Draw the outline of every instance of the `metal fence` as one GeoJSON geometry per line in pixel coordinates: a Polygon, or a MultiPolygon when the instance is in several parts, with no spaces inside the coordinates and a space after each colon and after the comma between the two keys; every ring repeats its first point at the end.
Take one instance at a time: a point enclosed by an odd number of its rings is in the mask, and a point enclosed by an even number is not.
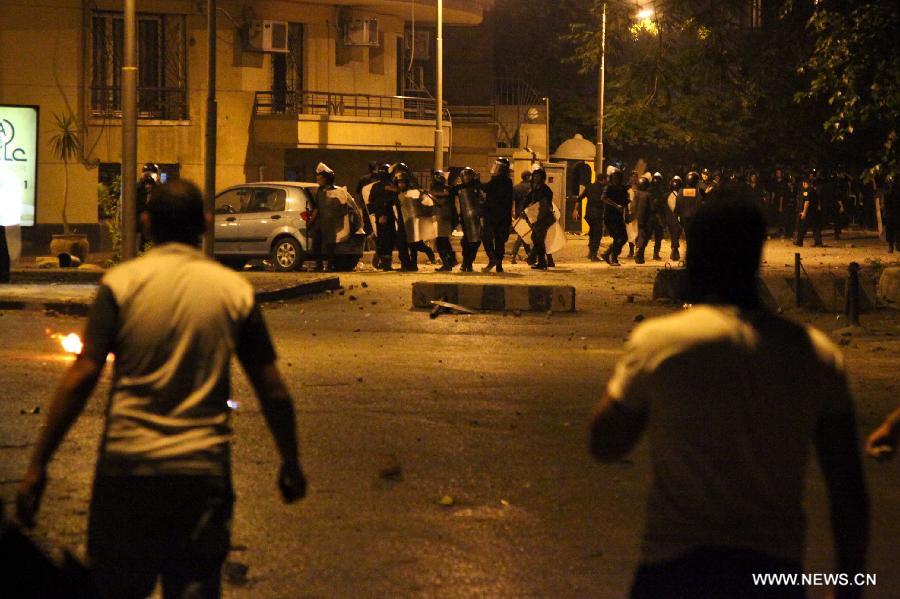
{"type": "MultiPolygon", "coordinates": [[[[405,96],[388,96],[310,91],[297,91],[288,90],[282,91],[260,91],[255,93],[254,115],[302,115],[352,116],[434,121],[436,117],[437,104],[436,99],[405,96]]],[[[444,110],[444,118],[450,121],[450,114],[445,105],[444,110]]]]}
{"type": "MultiPolygon", "coordinates": [[[[188,116],[187,103],[187,90],[183,88],[154,88],[138,87],[138,100],[137,115],[139,119],[186,120],[188,116]]],[[[119,118],[122,114],[122,88],[117,86],[96,86],[91,88],[91,114],[96,117],[112,117],[119,118]]]]}

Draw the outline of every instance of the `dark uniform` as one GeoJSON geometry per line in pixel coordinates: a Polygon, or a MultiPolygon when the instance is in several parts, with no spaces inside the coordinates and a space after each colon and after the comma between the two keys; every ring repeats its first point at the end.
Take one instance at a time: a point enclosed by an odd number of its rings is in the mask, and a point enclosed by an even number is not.
{"type": "MultiPolygon", "coordinates": [[[[527,197],[531,190],[531,173],[526,171],[522,176],[522,181],[513,187],[513,191],[514,215],[517,217],[521,215],[526,206],[527,197]]],[[[526,256],[530,254],[531,248],[518,234],[512,250],[512,264],[516,263],[519,249],[524,248],[526,256]]]]}
{"type": "Polygon", "coordinates": [[[777,235],[782,237],[789,238],[793,235],[796,218],[796,199],[791,189],[788,181],[782,174],[779,179],[778,175],[769,183],[769,203],[773,217],[773,221],[771,224],[777,227],[777,235]]]}
{"type": "Polygon", "coordinates": [[[702,194],[698,187],[698,178],[697,174],[692,172],[687,175],[684,188],[679,191],[676,201],[675,213],[678,218],[683,230],[687,234],[690,225],[694,217],[702,204],[702,194]]]}
{"type": "Polygon", "coordinates": [[[794,245],[802,247],[804,238],[807,232],[811,229],[813,234],[814,246],[818,247],[822,247],[821,230],[821,203],[818,195],[813,186],[808,184],[808,180],[804,180],[798,195],[798,204],[800,208],[800,216],[797,236],[794,245]]]}
{"type": "Polygon", "coordinates": [[[508,162],[506,168],[500,168],[500,172],[492,177],[484,187],[485,201],[483,244],[490,261],[484,270],[486,271],[493,267],[499,272],[503,272],[502,263],[505,251],[505,245],[509,237],[512,220],[513,200],[513,184],[509,177],[508,162]]]}
{"type": "Polygon", "coordinates": [[[485,196],[478,181],[477,172],[467,166],[461,173],[461,183],[453,187],[451,193],[458,211],[463,232],[462,249],[463,258],[461,270],[465,272],[472,272],[479,245],[481,244],[484,221],[484,210],[485,196]]]}
{"type": "Polygon", "coordinates": [[[556,221],[553,211],[553,192],[544,182],[547,174],[541,169],[532,172],[531,189],[526,199],[526,208],[537,203],[539,207],[536,218],[532,225],[532,248],[529,261],[534,263],[533,268],[537,269],[546,270],[549,264],[548,260],[553,260],[547,256],[546,247],[546,236],[550,228],[556,221]]]}
{"type": "MultiPolygon", "coordinates": [[[[387,181],[381,180],[372,186],[369,198],[370,209],[376,220],[377,244],[377,252],[379,256],[379,265],[382,270],[392,270],[392,256],[394,249],[398,242],[397,235],[396,209],[398,201],[398,196],[395,189],[388,185],[387,181]]],[[[403,250],[399,255],[402,267],[407,264],[409,254],[404,242],[403,250]]],[[[386,169],[382,176],[387,177],[386,169]]]]}
{"type": "Polygon", "coordinates": [[[682,177],[675,175],[670,182],[670,192],[666,195],[665,216],[665,223],[670,236],[670,243],[671,247],[670,260],[676,261],[680,260],[680,241],[682,233],[682,228],[675,211],[677,202],[678,195],[683,187],[682,177]]]}
{"type": "Polygon", "coordinates": [[[458,217],[453,199],[446,185],[446,175],[440,171],[433,172],[431,193],[435,203],[434,211],[437,229],[437,236],[435,240],[436,248],[443,265],[437,270],[442,271],[451,271],[458,263],[455,252],[452,247],[450,240],[452,233],[458,225],[458,217]]]}
{"type": "Polygon", "coordinates": [[[618,171],[611,175],[609,184],[605,189],[602,195],[602,200],[604,204],[604,214],[603,218],[605,227],[613,239],[612,245],[601,256],[609,265],[619,265],[618,257],[628,239],[624,217],[624,213],[629,203],[628,191],[622,180],[622,173],[618,171]]]}
{"type": "Polygon", "coordinates": [[[601,243],[603,231],[603,216],[604,206],[601,200],[606,184],[602,178],[597,178],[579,197],[579,201],[585,198],[587,199],[584,217],[589,227],[588,236],[588,258],[592,261],[599,261],[598,253],[601,243]]]}
{"type": "Polygon", "coordinates": [[[649,180],[642,178],[639,183],[632,200],[632,210],[638,229],[636,243],[635,262],[642,265],[645,261],[645,251],[651,237],[655,237],[654,258],[658,260],[662,234],[662,226],[657,216],[653,191],[649,180]]]}

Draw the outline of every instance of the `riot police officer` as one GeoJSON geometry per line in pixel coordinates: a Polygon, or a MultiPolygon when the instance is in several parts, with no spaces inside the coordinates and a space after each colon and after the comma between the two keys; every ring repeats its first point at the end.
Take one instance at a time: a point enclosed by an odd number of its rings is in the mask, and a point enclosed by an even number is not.
{"type": "Polygon", "coordinates": [[[435,241],[437,251],[441,259],[442,266],[436,270],[443,272],[451,271],[458,263],[457,258],[450,241],[451,236],[458,223],[458,219],[453,200],[447,186],[446,174],[442,171],[436,170],[432,172],[431,193],[435,203],[434,214],[437,235],[435,241]]]}
{"type": "Polygon", "coordinates": [[[795,245],[802,248],[805,235],[812,228],[814,247],[822,247],[821,230],[821,204],[819,196],[812,184],[813,176],[807,176],[802,179],[801,186],[798,197],[798,204],[800,207],[800,213],[798,229],[795,245]]]}
{"type": "Polygon", "coordinates": [[[401,219],[398,225],[404,229],[409,255],[408,271],[418,271],[418,253],[421,252],[431,256],[432,261],[435,253],[424,243],[435,238],[436,234],[433,213],[435,203],[432,196],[418,189],[412,188],[410,184],[411,176],[406,170],[400,170],[395,173],[393,182],[398,191],[398,203],[401,219]]]}
{"type": "Polygon", "coordinates": [[[584,217],[589,227],[588,236],[588,257],[592,262],[601,261],[598,256],[603,230],[603,204],[601,200],[607,181],[606,176],[601,173],[591,185],[586,188],[578,198],[575,210],[571,216],[576,220],[580,217],[580,203],[585,197],[587,200],[584,217]]]}
{"type": "Polygon", "coordinates": [[[619,266],[618,257],[628,239],[624,217],[625,211],[629,203],[629,196],[622,171],[614,167],[609,168],[609,183],[603,192],[602,199],[604,206],[604,225],[613,239],[611,246],[600,257],[611,266],[619,266]]]}
{"type": "Polygon", "coordinates": [[[636,244],[635,262],[642,265],[645,261],[645,251],[651,237],[655,238],[654,259],[658,261],[662,235],[662,226],[657,214],[657,209],[662,197],[662,191],[658,195],[655,190],[658,184],[662,183],[661,175],[657,178],[646,172],[639,180],[632,201],[634,215],[638,228],[638,233],[636,244]]]}
{"type": "Polygon", "coordinates": [[[320,162],[316,169],[316,182],[318,186],[314,198],[312,215],[309,221],[313,229],[312,252],[316,257],[316,263],[315,270],[320,271],[325,270],[331,272],[335,271],[335,253],[338,233],[343,227],[343,218],[346,213],[341,207],[341,202],[328,192],[336,189],[334,182],[336,173],[325,164],[320,162]],[[327,261],[327,267],[322,263],[327,261]]]}
{"type": "Polygon", "coordinates": [[[769,184],[769,203],[774,219],[773,224],[777,226],[777,237],[792,238],[796,216],[796,199],[791,190],[790,185],[781,168],[776,168],[773,179],[769,184]]]}
{"type": "Polygon", "coordinates": [[[680,176],[676,175],[672,177],[669,186],[669,192],[667,196],[665,210],[665,223],[670,236],[670,243],[671,247],[670,260],[675,261],[680,261],[680,239],[683,232],[675,211],[678,197],[683,187],[683,181],[680,176]]]}
{"type": "Polygon", "coordinates": [[[490,181],[484,185],[485,203],[483,245],[490,262],[481,270],[488,273],[492,268],[496,268],[496,272],[503,272],[502,262],[505,252],[505,245],[509,237],[512,219],[513,201],[513,185],[510,176],[510,161],[504,157],[498,157],[492,168],[490,181]]]}
{"type": "Polygon", "coordinates": [[[696,213],[699,209],[702,202],[702,196],[699,188],[700,182],[700,175],[693,171],[688,173],[685,179],[684,186],[679,192],[676,200],[675,213],[679,220],[683,231],[687,232],[696,213]]]}
{"type": "Polygon", "coordinates": [[[477,172],[467,165],[460,173],[460,183],[452,188],[452,196],[455,200],[463,232],[462,249],[463,258],[461,272],[472,272],[478,249],[482,239],[485,197],[481,187],[477,172]]]}
{"type": "Polygon", "coordinates": [[[556,221],[553,209],[553,192],[546,184],[546,172],[542,165],[535,163],[531,170],[531,189],[526,199],[526,209],[536,203],[538,207],[535,220],[531,223],[532,227],[532,247],[529,262],[533,262],[532,269],[544,270],[548,269],[550,257],[546,253],[546,237],[550,228],[556,221]]]}
{"type": "MultiPolygon", "coordinates": [[[[378,180],[372,187],[369,195],[370,213],[374,215],[376,223],[377,241],[376,245],[379,258],[378,263],[380,269],[387,271],[393,270],[392,263],[392,256],[394,248],[397,243],[397,213],[396,208],[398,200],[396,189],[390,185],[390,165],[384,164],[378,167],[377,172],[378,180]]],[[[404,249],[399,255],[401,266],[406,266],[408,259],[408,251],[404,245],[404,249]]]]}

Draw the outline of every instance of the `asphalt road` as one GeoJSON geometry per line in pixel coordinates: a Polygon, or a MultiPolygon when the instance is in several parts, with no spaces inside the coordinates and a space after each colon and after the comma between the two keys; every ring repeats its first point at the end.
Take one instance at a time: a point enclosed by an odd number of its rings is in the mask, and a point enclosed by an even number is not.
{"type": "MultiPolygon", "coordinates": [[[[643,442],[629,458],[613,465],[593,464],[586,450],[587,418],[638,315],[651,317],[679,308],[652,303],[649,298],[654,267],[611,269],[574,260],[583,250],[571,243],[570,261],[561,260],[560,273],[543,275],[519,266],[504,278],[519,283],[538,278],[578,286],[578,313],[428,317],[428,312],[410,310],[410,282],[440,275],[359,272],[341,276],[344,292],[270,305],[264,311],[297,407],[304,465],[311,483],[309,498],[292,506],[280,505],[275,490],[276,454],[251,391],[239,369],[235,369],[233,394],[240,405],[235,414],[234,477],[238,499],[225,597],[620,597],[626,594],[637,558],[648,479],[647,447],[643,442]]],[[[45,404],[67,362],[50,334],[79,331],[83,319],[9,311],[0,313],[0,363],[4,392],[0,408],[0,499],[10,501],[43,416],[27,412],[45,404]]],[[[103,410],[107,377],[55,459],[36,537],[50,550],[66,546],[83,551],[87,504],[103,410]]],[[[900,355],[900,317],[894,312],[863,317],[870,334],[852,338],[845,347],[863,435],[897,402],[896,369],[900,355]]],[[[897,597],[900,587],[896,559],[900,529],[900,470],[897,463],[866,462],[873,507],[873,534],[870,571],[879,577],[867,597],[897,597]]],[[[808,572],[833,571],[823,483],[813,464],[808,481],[808,572]]],[[[842,325],[833,315],[790,314],[830,330],[842,325]]],[[[810,589],[810,597],[823,597],[826,589],[810,589]]]]}

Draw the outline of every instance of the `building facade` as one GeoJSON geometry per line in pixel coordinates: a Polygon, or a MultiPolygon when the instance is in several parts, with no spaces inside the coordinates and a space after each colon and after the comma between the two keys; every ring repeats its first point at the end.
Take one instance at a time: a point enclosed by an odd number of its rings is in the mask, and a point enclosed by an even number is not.
{"type": "MultiPolygon", "coordinates": [[[[218,115],[217,188],[255,180],[311,180],[316,162],[323,160],[338,172],[338,182],[352,186],[370,161],[407,161],[414,170],[427,170],[433,162],[434,124],[437,106],[433,97],[436,2],[432,0],[356,0],[352,2],[305,0],[220,0],[217,18],[217,83],[218,115]]],[[[68,196],[68,222],[91,238],[93,248],[99,243],[98,184],[112,181],[120,173],[123,45],[124,25],[121,0],[4,0],[0,25],[0,105],[31,105],[39,107],[36,225],[22,231],[27,252],[45,252],[51,234],[61,231],[63,199],[68,196]],[[77,159],[66,164],[51,152],[57,116],[74,115],[80,143],[77,159]]],[[[177,176],[200,182],[203,178],[207,53],[206,2],[200,0],[138,0],[138,163],[158,163],[166,177],[177,176]]],[[[458,140],[465,153],[459,159],[482,170],[489,168],[490,156],[505,146],[494,107],[483,108],[479,118],[468,117],[457,132],[452,107],[444,103],[446,163],[455,165],[452,148],[458,140]]],[[[444,0],[444,19],[449,32],[481,26],[493,0],[444,0]]],[[[445,46],[445,66],[452,63],[453,42],[445,46]]],[[[484,74],[483,86],[494,89],[493,73],[484,74]]]]}

